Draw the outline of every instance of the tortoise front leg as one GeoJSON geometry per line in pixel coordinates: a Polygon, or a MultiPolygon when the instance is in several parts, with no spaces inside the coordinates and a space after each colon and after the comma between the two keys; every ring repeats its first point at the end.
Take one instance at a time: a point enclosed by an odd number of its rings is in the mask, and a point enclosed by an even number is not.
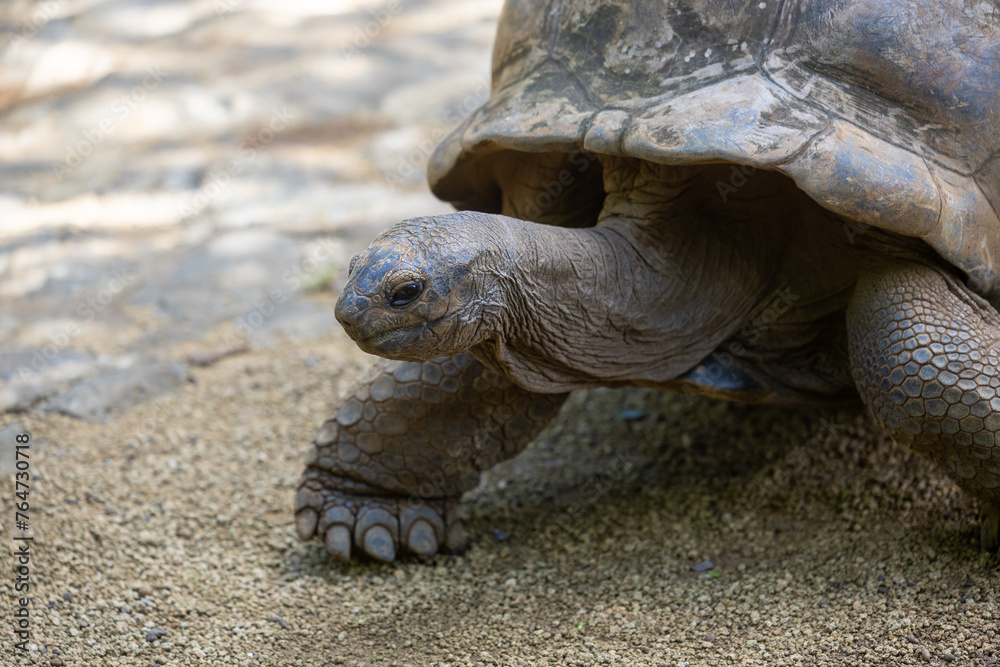
{"type": "Polygon", "coordinates": [[[847,313],[850,355],[855,381],[866,404],[895,441],[935,461],[964,489],[980,500],[981,524],[982,547],[993,551],[1000,547],[1000,351],[1000,315],[991,306],[951,276],[933,268],[916,264],[894,264],[860,278],[847,313]]]}
{"type": "Polygon", "coordinates": [[[469,352],[425,362],[409,362],[380,359],[373,370],[358,384],[336,413],[324,423],[314,441],[296,499],[296,527],[303,540],[316,536],[324,542],[328,551],[341,560],[350,560],[353,546],[378,560],[393,561],[401,550],[427,558],[442,548],[455,551],[465,544],[454,510],[462,493],[477,485],[480,472],[519,453],[556,414],[568,394],[535,394],[484,368],[469,352]]]}

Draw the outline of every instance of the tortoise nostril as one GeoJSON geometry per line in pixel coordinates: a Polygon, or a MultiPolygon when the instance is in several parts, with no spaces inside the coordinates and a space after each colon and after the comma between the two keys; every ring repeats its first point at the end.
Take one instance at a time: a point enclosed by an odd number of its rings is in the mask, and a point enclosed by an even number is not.
{"type": "Polygon", "coordinates": [[[338,300],[335,309],[335,317],[341,324],[345,330],[350,331],[354,329],[357,317],[360,311],[358,301],[353,295],[345,294],[338,300]]]}
{"type": "Polygon", "coordinates": [[[342,325],[346,331],[350,332],[356,330],[360,323],[360,319],[365,311],[371,307],[372,303],[371,298],[358,294],[354,289],[348,289],[340,298],[335,308],[335,317],[342,325]]]}

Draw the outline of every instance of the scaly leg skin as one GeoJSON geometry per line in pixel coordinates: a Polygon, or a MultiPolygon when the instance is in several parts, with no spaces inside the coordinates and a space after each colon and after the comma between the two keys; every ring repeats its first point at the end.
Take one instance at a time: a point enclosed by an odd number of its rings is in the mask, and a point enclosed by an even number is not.
{"type": "Polygon", "coordinates": [[[427,559],[439,550],[458,551],[465,547],[462,526],[455,513],[461,494],[477,485],[480,472],[519,453],[557,413],[568,394],[537,394],[523,389],[486,368],[469,353],[423,362],[380,360],[333,416],[324,423],[316,437],[296,499],[296,528],[303,541],[317,535],[335,557],[348,562],[354,547],[376,559],[391,563],[402,550],[427,559]]]}
{"type": "Polygon", "coordinates": [[[1000,544],[1000,390],[1000,315],[992,307],[951,276],[930,267],[917,264],[894,264],[879,272],[861,277],[847,312],[851,364],[860,394],[877,419],[898,443],[934,460],[963,488],[980,501],[982,547],[995,553],[1000,544]]]}

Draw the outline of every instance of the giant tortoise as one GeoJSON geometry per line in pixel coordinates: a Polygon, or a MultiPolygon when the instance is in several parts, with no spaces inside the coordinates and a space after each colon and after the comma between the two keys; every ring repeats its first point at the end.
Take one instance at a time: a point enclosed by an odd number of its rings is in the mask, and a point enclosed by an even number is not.
{"type": "Polygon", "coordinates": [[[1000,193],[1000,19],[993,3],[974,0],[509,0],[503,11],[494,49],[491,98],[442,141],[428,166],[432,191],[460,212],[403,221],[381,234],[353,262],[335,315],[362,350],[384,357],[319,430],[297,495],[296,525],[303,540],[316,536],[341,560],[362,553],[381,560],[459,549],[464,540],[455,505],[484,469],[515,455],[556,415],[569,390],[633,384],[769,405],[824,404],[858,396],[897,443],[932,459],[980,503],[983,547],[997,550],[1000,513],[1000,193]]]}

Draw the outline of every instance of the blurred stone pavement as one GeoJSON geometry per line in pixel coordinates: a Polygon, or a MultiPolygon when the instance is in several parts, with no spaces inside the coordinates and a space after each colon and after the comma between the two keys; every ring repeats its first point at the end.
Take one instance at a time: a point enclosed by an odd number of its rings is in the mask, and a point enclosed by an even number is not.
{"type": "Polygon", "coordinates": [[[344,282],[348,261],[381,229],[403,218],[451,210],[428,193],[424,165],[443,134],[488,97],[489,53],[501,0],[195,0],[173,1],[50,0],[0,3],[0,27],[6,37],[0,61],[0,412],[56,411],[95,421],[179,385],[191,363],[208,364],[224,355],[326,335],[336,328],[330,295],[344,282]]]}

